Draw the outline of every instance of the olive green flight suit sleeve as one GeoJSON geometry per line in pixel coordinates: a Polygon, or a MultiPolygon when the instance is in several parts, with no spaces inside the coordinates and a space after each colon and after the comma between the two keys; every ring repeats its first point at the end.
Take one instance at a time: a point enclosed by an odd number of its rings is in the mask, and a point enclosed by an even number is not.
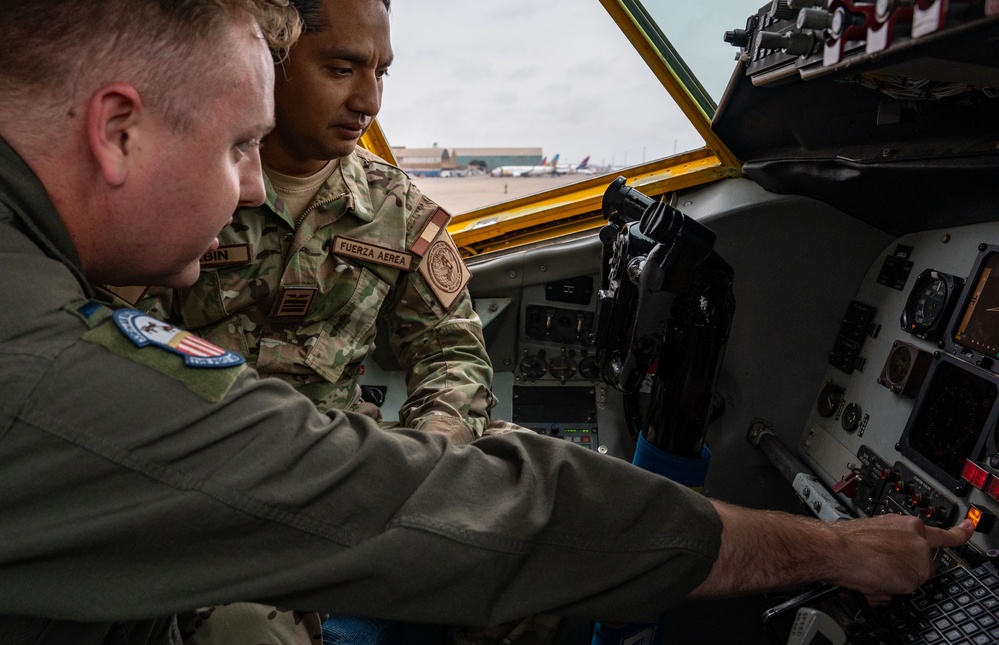
{"type": "Polygon", "coordinates": [[[461,447],[439,434],[412,430],[384,431],[365,416],[336,412],[324,415],[288,385],[245,368],[199,369],[185,367],[182,358],[155,347],[136,348],[107,320],[89,331],[77,316],[52,306],[29,312],[31,324],[0,344],[0,377],[7,385],[0,403],[0,572],[0,613],[92,621],[137,619],[238,600],[353,615],[454,624],[494,624],[539,611],[619,622],[651,618],[684,596],[707,576],[720,544],[720,522],[709,502],[699,495],[619,460],[530,433],[489,436],[461,447]]]}

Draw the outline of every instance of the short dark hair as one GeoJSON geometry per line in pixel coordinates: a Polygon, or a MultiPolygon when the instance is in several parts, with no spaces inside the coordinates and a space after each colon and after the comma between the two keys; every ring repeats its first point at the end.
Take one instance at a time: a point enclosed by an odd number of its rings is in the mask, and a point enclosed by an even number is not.
{"type": "MultiPolygon", "coordinates": [[[[318,32],[324,28],[322,17],[322,3],[326,0],[290,0],[292,5],[297,9],[304,24],[303,31],[311,33],[318,32]]],[[[391,0],[381,0],[387,11],[390,11],[391,0]]]]}

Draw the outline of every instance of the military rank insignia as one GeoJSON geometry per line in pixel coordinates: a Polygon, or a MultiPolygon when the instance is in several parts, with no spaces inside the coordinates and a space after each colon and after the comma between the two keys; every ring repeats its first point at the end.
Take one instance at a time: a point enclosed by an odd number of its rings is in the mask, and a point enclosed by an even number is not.
{"type": "Polygon", "coordinates": [[[183,357],[186,366],[204,368],[219,368],[236,366],[244,363],[245,359],[240,355],[217,346],[176,326],[161,321],[134,309],[120,309],[113,312],[112,317],[119,330],[138,347],[156,346],[183,357]]]}
{"type": "Polygon", "coordinates": [[[422,258],[418,270],[444,308],[448,310],[457,299],[468,282],[471,276],[446,228],[450,215],[443,209],[438,206],[426,223],[415,241],[410,245],[409,250],[422,258]]]}

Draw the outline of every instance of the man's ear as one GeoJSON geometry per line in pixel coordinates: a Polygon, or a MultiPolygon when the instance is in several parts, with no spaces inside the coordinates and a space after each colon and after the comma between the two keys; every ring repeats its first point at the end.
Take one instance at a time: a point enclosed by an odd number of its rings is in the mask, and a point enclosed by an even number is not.
{"type": "Polygon", "coordinates": [[[116,187],[122,185],[127,177],[129,163],[135,152],[134,141],[134,130],[140,121],[143,113],[143,106],[141,98],[134,87],[125,83],[113,83],[100,88],[91,97],[87,106],[87,132],[90,148],[101,170],[103,177],[108,184],[116,187]]]}

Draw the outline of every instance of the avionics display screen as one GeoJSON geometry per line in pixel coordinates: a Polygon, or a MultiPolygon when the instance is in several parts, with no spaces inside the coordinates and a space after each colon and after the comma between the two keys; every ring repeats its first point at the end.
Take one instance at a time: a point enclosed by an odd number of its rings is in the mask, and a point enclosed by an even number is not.
{"type": "Polygon", "coordinates": [[[959,324],[954,334],[954,341],[964,347],[992,357],[999,357],[999,253],[991,253],[981,265],[980,273],[972,290],[968,301],[961,315],[959,324]]]}
{"type": "Polygon", "coordinates": [[[981,436],[997,396],[997,385],[949,362],[941,362],[933,374],[930,385],[919,403],[915,419],[908,431],[907,442],[909,447],[923,457],[916,462],[928,462],[958,482],[965,460],[976,458],[972,453],[981,436]]]}

